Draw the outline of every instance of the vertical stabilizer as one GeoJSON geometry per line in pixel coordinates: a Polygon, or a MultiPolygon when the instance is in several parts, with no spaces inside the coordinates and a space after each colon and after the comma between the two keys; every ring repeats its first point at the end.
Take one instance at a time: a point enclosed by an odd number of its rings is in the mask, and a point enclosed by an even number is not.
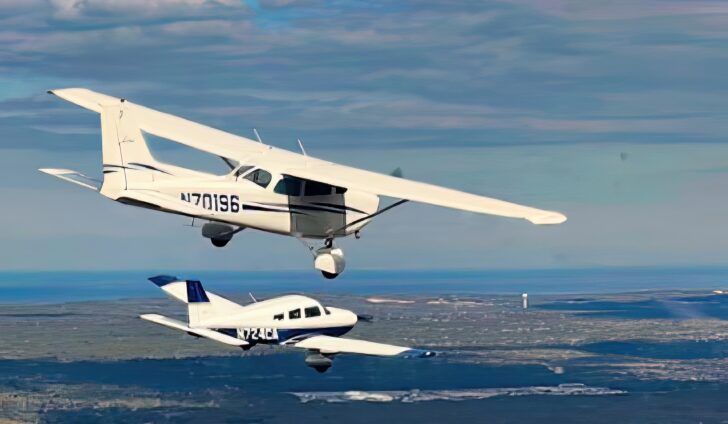
{"type": "Polygon", "coordinates": [[[125,107],[125,100],[121,99],[111,104],[101,106],[101,126],[104,181],[101,192],[113,198],[115,192],[123,190],[137,188],[142,185],[154,181],[154,172],[157,168],[156,163],[148,148],[142,132],[135,118],[135,109],[125,107]]]}
{"type": "Polygon", "coordinates": [[[194,280],[182,280],[176,277],[161,275],[149,279],[171,297],[188,304],[189,327],[194,328],[206,328],[206,322],[213,321],[219,322],[221,317],[226,317],[241,312],[245,307],[215,294],[205,291],[200,281],[194,280]]]}
{"type": "Polygon", "coordinates": [[[216,315],[214,306],[211,302],[200,281],[192,280],[186,280],[186,286],[188,305],[189,324],[191,328],[202,326],[205,320],[211,318],[216,315]]]}

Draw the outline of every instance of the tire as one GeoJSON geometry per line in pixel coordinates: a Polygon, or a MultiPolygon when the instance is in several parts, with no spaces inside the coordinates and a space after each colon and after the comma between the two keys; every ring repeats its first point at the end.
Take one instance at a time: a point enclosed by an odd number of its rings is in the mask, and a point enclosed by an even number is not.
{"type": "Polygon", "coordinates": [[[330,273],[325,271],[321,271],[322,275],[327,279],[332,280],[330,279],[335,279],[340,274],[334,273],[330,273]]]}
{"type": "Polygon", "coordinates": [[[220,239],[212,238],[211,241],[212,244],[217,247],[225,247],[228,243],[231,240],[220,239]]]}

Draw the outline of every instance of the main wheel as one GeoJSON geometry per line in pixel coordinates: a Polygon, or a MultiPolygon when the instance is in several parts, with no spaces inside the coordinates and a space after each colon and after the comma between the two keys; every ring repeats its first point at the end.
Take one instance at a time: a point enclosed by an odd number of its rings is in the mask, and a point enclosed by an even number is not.
{"type": "Polygon", "coordinates": [[[228,239],[223,239],[211,238],[211,242],[214,246],[219,247],[223,247],[227,245],[230,240],[228,239]]]}
{"type": "Polygon", "coordinates": [[[327,279],[335,279],[340,274],[335,273],[331,273],[324,271],[322,271],[322,275],[327,279]]]}

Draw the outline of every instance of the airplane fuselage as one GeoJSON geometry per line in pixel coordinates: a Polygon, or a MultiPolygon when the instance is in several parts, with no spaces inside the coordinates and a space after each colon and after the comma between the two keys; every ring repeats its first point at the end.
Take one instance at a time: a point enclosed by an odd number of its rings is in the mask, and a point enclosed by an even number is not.
{"type": "MultiPolygon", "coordinates": [[[[196,217],[237,227],[252,228],[273,233],[309,238],[324,238],[349,235],[361,229],[368,221],[350,225],[354,222],[376,212],[380,201],[376,195],[352,190],[330,188],[328,193],[303,195],[305,187],[287,195],[282,185],[285,177],[275,175],[265,188],[244,178],[210,175],[203,178],[192,178],[184,180],[164,179],[127,187],[131,191],[153,191],[176,199],[200,210],[196,217]]],[[[160,209],[172,213],[189,214],[173,204],[154,204],[152,209],[160,209]]],[[[111,197],[123,202],[124,194],[116,192],[111,197]]]]}
{"type": "Polygon", "coordinates": [[[214,329],[221,333],[247,342],[251,347],[257,344],[274,345],[282,345],[291,344],[304,338],[310,337],[314,335],[322,335],[335,337],[339,337],[349,332],[353,327],[353,325],[346,326],[311,328],[281,328],[259,327],[225,328],[214,329]]]}

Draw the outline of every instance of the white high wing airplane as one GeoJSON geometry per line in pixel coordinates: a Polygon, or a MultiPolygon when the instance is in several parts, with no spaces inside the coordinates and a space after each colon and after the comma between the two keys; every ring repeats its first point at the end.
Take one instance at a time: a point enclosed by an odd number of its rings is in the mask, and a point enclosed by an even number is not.
{"type": "Polygon", "coordinates": [[[352,329],[360,317],[348,310],[324,306],[314,299],[298,295],[287,295],[242,306],[205,290],[199,281],[183,280],[170,276],[157,276],[149,279],[168,295],[188,305],[188,324],[157,314],[140,315],[142,319],[185,332],[193,336],[205,338],[246,350],[258,344],[270,344],[291,346],[308,350],[305,363],[321,373],[332,366],[332,357],[337,354],[346,353],[391,357],[434,357],[436,352],[339,337],[352,329]]]}
{"type": "Polygon", "coordinates": [[[97,191],[108,198],[126,204],[197,218],[203,221],[202,234],[218,247],[224,246],[241,230],[249,228],[307,239],[324,239],[323,247],[313,251],[314,265],[326,278],[334,278],[344,270],[345,262],[342,250],[334,245],[335,238],[355,235],[376,216],[408,200],[479,213],[525,219],[535,224],[561,224],[567,219],[562,213],[529,207],[406,179],[393,175],[380,174],[337,164],[273,147],[257,142],[110,96],[81,88],[69,88],[48,91],[56,96],[100,114],[103,163],[103,180],[97,180],[68,169],[40,169],[46,173],[97,191]],[[156,161],[145,143],[145,134],[152,134],[221,157],[230,168],[229,173],[219,176],[156,161]],[[379,210],[380,196],[401,199],[379,210]]]}

